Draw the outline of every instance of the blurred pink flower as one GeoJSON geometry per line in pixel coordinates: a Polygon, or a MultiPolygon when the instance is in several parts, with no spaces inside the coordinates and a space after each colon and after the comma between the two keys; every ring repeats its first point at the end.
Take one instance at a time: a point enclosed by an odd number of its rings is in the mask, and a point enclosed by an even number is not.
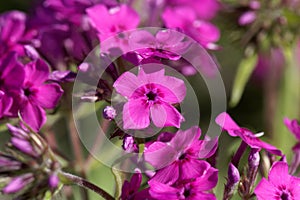
{"type": "Polygon", "coordinates": [[[287,118],[284,118],[284,122],[286,126],[290,131],[297,139],[300,143],[300,125],[297,121],[296,119],[291,120],[287,118]]]}
{"type": "Polygon", "coordinates": [[[108,9],[105,5],[100,4],[95,6],[94,6],[87,9],[86,11],[92,25],[98,32],[98,36],[101,42],[109,37],[127,30],[133,29],[137,27],[140,21],[139,16],[136,11],[131,8],[127,5],[124,4],[119,6],[108,9]]]}
{"type": "Polygon", "coordinates": [[[285,200],[293,200],[300,199],[300,189],[299,191],[300,183],[300,178],[289,175],[288,170],[288,164],[284,162],[279,161],[274,163],[269,173],[268,180],[264,178],[262,178],[262,179],[255,189],[254,193],[255,193],[258,199],[259,200],[276,200],[280,199],[285,200]]]}
{"type": "Polygon", "coordinates": [[[164,69],[147,75],[141,67],[137,76],[129,72],[126,72],[117,79],[113,85],[117,92],[128,99],[123,108],[123,125],[124,129],[142,129],[148,127],[150,124],[150,116],[155,126],[159,127],[174,126],[179,128],[181,123],[184,119],[182,115],[171,105],[173,104],[182,102],[186,94],[186,88],[183,81],[174,77],[164,75],[164,69]]]}
{"type": "Polygon", "coordinates": [[[214,49],[218,46],[214,44],[214,43],[218,41],[220,37],[220,33],[218,28],[208,21],[201,19],[197,18],[196,14],[191,7],[167,7],[164,11],[162,17],[166,26],[169,28],[177,28],[181,29],[185,33],[197,41],[206,48],[210,49],[214,49]]]}

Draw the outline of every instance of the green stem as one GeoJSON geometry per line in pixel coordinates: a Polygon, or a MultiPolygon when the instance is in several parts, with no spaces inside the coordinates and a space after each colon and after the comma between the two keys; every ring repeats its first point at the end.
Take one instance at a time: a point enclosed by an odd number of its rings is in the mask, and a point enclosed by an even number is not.
{"type": "Polygon", "coordinates": [[[60,180],[63,184],[70,185],[76,185],[83,188],[91,190],[96,193],[100,195],[102,197],[107,200],[114,200],[114,197],[113,197],[108,193],[94,184],[80,177],[64,172],[63,173],[62,171],[58,173],[60,180]]]}

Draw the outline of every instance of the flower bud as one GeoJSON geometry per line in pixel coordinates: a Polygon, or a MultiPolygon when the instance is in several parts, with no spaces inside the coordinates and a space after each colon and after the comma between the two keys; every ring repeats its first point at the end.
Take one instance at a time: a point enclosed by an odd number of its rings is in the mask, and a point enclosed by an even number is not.
{"type": "Polygon", "coordinates": [[[23,175],[22,175],[12,179],[2,190],[3,193],[6,194],[11,194],[16,193],[20,191],[28,184],[34,180],[33,175],[31,174],[25,174],[23,175]]]}
{"type": "Polygon", "coordinates": [[[117,114],[115,109],[111,106],[106,106],[103,111],[103,117],[106,119],[111,120],[115,118],[117,114]]]}

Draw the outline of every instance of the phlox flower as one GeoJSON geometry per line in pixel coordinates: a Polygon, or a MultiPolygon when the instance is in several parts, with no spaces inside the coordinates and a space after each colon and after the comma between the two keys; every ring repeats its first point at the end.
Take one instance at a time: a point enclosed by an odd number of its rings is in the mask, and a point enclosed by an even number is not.
{"type": "Polygon", "coordinates": [[[146,74],[141,67],[137,76],[130,72],[126,72],[117,79],[113,85],[117,92],[128,99],[123,108],[123,129],[140,129],[147,128],[150,124],[150,117],[155,126],[159,127],[174,126],[180,128],[180,123],[184,120],[183,116],[171,105],[182,102],[186,94],[186,88],[183,80],[173,77],[164,75],[165,73],[164,69],[152,73],[146,74]]]}
{"type": "Polygon", "coordinates": [[[108,9],[105,5],[99,4],[94,6],[87,9],[86,11],[91,23],[93,27],[97,30],[100,41],[102,41],[108,38],[109,37],[121,32],[136,28],[138,25],[140,20],[138,15],[135,10],[134,10],[127,5],[124,4],[119,6],[108,9]]]}
{"type": "Polygon", "coordinates": [[[215,121],[223,130],[227,131],[230,136],[235,137],[239,137],[247,144],[252,148],[259,149],[264,149],[272,154],[280,156],[282,155],[282,152],[275,147],[259,139],[257,135],[256,135],[251,131],[245,128],[243,128],[237,125],[229,115],[225,112],[224,112],[217,116],[217,117],[215,121]]]}
{"type": "Polygon", "coordinates": [[[137,173],[133,174],[129,182],[126,179],[122,187],[121,200],[136,200],[145,199],[149,200],[153,199],[149,196],[148,189],[146,189],[139,191],[142,181],[142,174],[139,172],[135,172],[137,173]]]}
{"type": "Polygon", "coordinates": [[[38,59],[28,63],[25,67],[25,79],[22,88],[21,101],[20,108],[20,113],[23,119],[33,130],[38,131],[41,127],[46,121],[46,114],[44,109],[53,109],[57,104],[63,92],[62,88],[56,83],[45,83],[48,79],[49,75],[49,68],[43,60],[38,59]]]}
{"type": "Polygon", "coordinates": [[[264,178],[262,178],[262,179],[255,189],[254,193],[255,193],[258,199],[259,200],[295,200],[300,199],[300,189],[299,191],[300,183],[300,178],[289,175],[288,170],[288,164],[284,162],[279,161],[274,163],[269,173],[268,179],[264,178]]]}
{"type": "Polygon", "coordinates": [[[135,31],[129,35],[129,44],[131,48],[135,49],[143,58],[156,57],[168,59],[173,60],[177,60],[181,58],[181,55],[185,53],[190,45],[190,41],[185,41],[186,37],[183,34],[176,31],[168,30],[161,30],[156,33],[155,36],[149,32],[144,30],[135,31]]]}
{"type": "Polygon", "coordinates": [[[208,173],[217,173],[217,170],[211,167],[209,163],[203,160],[199,160],[199,158],[207,158],[211,156],[215,153],[217,146],[217,138],[213,140],[199,140],[201,133],[201,129],[195,126],[191,128],[184,131],[180,130],[175,135],[170,141],[166,142],[162,142],[158,141],[153,143],[147,147],[144,153],[145,160],[158,170],[156,173],[151,179],[151,181],[155,181],[171,185],[175,183],[176,181],[180,181],[200,177],[208,173]]]}
{"type": "Polygon", "coordinates": [[[163,13],[162,18],[165,24],[169,28],[177,28],[181,29],[185,33],[197,41],[207,49],[216,49],[217,45],[213,44],[218,41],[220,37],[220,33],[218,28],[207,20],[199,19],[197,15],[192,7],[188,7],[182,6],[184,7],[167,7],[163,13]]]}

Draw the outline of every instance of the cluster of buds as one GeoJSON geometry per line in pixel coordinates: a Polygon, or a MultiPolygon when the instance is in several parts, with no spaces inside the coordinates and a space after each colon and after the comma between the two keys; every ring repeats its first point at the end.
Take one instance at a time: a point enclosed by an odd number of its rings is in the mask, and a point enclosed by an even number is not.
{"type": "Polygon", "coordinates": [[[238,189],[241,197],[243,197],[243,199],[249,199],[253,197],[253,189],[257,175],[260,162],[260,158],[259,151],[258,149],[251,149],[248,159],[248,165],[247,172],[244,174],[243,175],[238,189]]]}
{"type": "Polygon", "coordinates": [[[46,142],[41,136],[34,132],[7,124],[7,126],[10,132],[11,136],[10,142],[6,145],[6,151],[0,153],[0,184],[1,192],[6,195],[12,195],[12,198],[20,200],[27,199],[43,199],[50,196],[56,192],[57,192],[60,184],[59,179],[57,175],[60,169],[60,165],[46,142]]]}

